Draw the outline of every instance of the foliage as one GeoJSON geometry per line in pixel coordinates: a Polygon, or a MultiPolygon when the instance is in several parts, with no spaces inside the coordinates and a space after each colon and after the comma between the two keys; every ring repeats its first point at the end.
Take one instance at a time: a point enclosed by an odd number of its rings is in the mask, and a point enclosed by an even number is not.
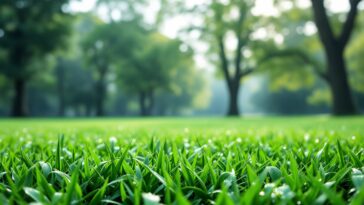
{"type": "Polygon", "coordinates": [[[0,39],[0,53],[4,51],[6,60],[0,68],[0,72],[11,78],[28,78],[36,73],[44,67],[31,65],[40,61],[44,62],[44,57],[55,50],[66,46],[67,39],[71,28],[71,20],[68,13],[63,12],[62,8],[69,0],[50,1],[42,0],[39,1],[29,0],[22,1],[4,0],[0,2],[0,28],[3,33],[0,39]]]}
{"type": "Polygon", "coordinates": [[[362,56],[364,55],[364,35],[357,35],[353,40],[351,44],[348,48],[347,54],[349,71],[350,75],[350,80],[351,84],[355,90],[359,92],[364,93],[364,86],[362,82],[363,82],[364,78],[364,68],[363,70],[364,61],[362,56]]]}
{"type": "Polygon", "coordinates": [[[112,68],[110,67],[115,67],[120,66],[121,62],[124,58],[130,58],[135,50],[137,45],[138,47],[141,44],[138,42],[142,40],[142,34],[144,30],[135,22],[114,22],[109,24],[99,24],[95,26],[93,30],[81,41],[82,47],[85,54],[86,61],[90,69],[94,70],[95,76],[97,72],[98,73],[106,72],[112,68]]]}
{"type": "Polygon", "coordinates": [[[171,40],[164,36],[158,33],[150,33],[141,43],[138,50],[134,50],[133,56],[130,59],[126,58],[124,68],[120,72],[120,77],[123,87],[129,91],[138,94],[141,92],[148,92],[160,89],[168,90],[172,81],[171,76],[174,71],[173,68],[177,68],[179,59],[179,42],[171,40]]]}
{"type": "Polygon", "coordinates": [[[93,93],[94,87],[94,81],[91,73],[84,68],[83,63],[81,59],[70,59],[58,58],[57,66],[54,73],[57,80],[57,88],[63,90],[56,93],[59,95],[64,95],[64,101],[65,105],[65,110],[69,110],[71,108],[76,111],[80,109],[91,110],[94,102],[95,94],[93,93]],[[62,86],[62,88],[59,87],[62,86]]]}
{"type": "Polygon", "coordinates": [[[364,200],[363,195],[363,137],[362,118],[331,119],[327,118],[291,118],[251,119],[243,122],[239,119],[217,119],[209,119],[209,123],[201,119],[160,119],[155,121],[134,119],[130,120],[60,121],[1,121],[0,168],[0,199],[2,204],[26,204],[31,202],[45,204],[191,204],[345,204],[362,204],[364,200]],[[61,129],[64,134],[56,138],[61,129]],[[124,131],[119,125],[127,127],[124,131]]]}
{"type": "Polygon", "coordinates": [[[202,109],[206,107],[209,101],[211,93],[209,91],[207,86],[209,85],[204,76],[203,72],[195,69],[193,65],[185,65],[185,67],[181,67],[174,74],[172,78],[173,83],[171,88],[171,92],[162,92],[158,93],[157,97],[158,101],[156,103],[156,111],[158,115],[180,115],[189,114],[195,109],[202,109]]]}

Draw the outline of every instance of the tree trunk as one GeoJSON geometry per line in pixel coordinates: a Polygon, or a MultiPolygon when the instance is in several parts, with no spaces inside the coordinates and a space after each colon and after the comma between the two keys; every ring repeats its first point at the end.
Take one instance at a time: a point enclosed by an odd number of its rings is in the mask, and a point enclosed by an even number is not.
{"type": "Polygon", "coordinates": [[[26,82],[24,79],[18,78],[20,79],[14,79],[14,91],[15,91],[12,104],[12,111],[11,115],[14,117],[23,117],[27,116],[26,103],[26,82]]]}
{"type": "Polygon", "coordinates": [[[329,83],[333,100],[333,115],[351,115],[356,113],[356,109],[352,98],[344,56],[344,52],[353,31],[356,17],[358,12],[357,7],[361,0],[350,0],[350,9],[339,36],[335,36],[332,28],[324,5],[324,1],[318,0],[311,0],[312,4],[315,22],[318,29],[318,33],[325,50],[328,69],[326,73],[329,83]]]}
{"type": "Polygon", "coordinates": [[[92,113],[92,105],[88,104],[86,104],[85,107],[85,115],[88,117],[90,117],[92,113]]]}
{"type": "Polygon", "coordinates": [[[140,92],[139,97],[140,114],[142,116],[147,116],[147,107],[146,102],[147,100],[145,92],[140,92]]]}
{"type": "Polygon", "coordinates": [[[154,105],[154,95],[153,91],[147,92],[143,92],[145,91],[141,92],[140,93],[140,102],[139,100],[140,108],[140,115],[143,116],[151,116],[153,111],[154,105]]]}
{"type": "Polygon", "coordinates": [[[229,104],[227,116],[239,116],[239,111],[238,100],[239,90],[240,86],[239,83],[233,83],[229,86],[228,92],[229,90],[229,104]]]}
{"type": "Polygon", "coordinates": [[[97,82],[96,106],[96,116],[103,116],[105,115],[104,110],[104,106],[106,91],[106,87],[104,82],[102,79],[97,82]]]}
{"type": "Polygon", "coordinates": [[[153,91],[151,91],[147,93],[148,101],[147,111],[147,115],[150,116],[153,114],[154,102],[154,95],[153,91]]]}
{"type": "Polygon", "coordinates": [[[57,72],[58,88],[58,97],[59,103],[58,112],[58,116],[59,116],[63,117],[65,114],[65,88],[64,69],[62,66],[60,66],[57,68],[57,72]]]}
{"type": "Polygon", "coordinates": [[[329,55],[328,66],[329,66],[328,71],[329,83],[332,95],[333,103],[333,115],[352,115],[356,113],[356,110],[353,99],[348,80],[348,76],[344,58],[343,52],[339,52],[339,49],[335,49],[337,50],[330,51],[329,55]]]}
{"type": "Polygon", "coordinates": [[[58,112],[58,116],[62,117],[65,116],[65,104],[64,93],[60,93],[59,96],[59,105],[58,112]]]}

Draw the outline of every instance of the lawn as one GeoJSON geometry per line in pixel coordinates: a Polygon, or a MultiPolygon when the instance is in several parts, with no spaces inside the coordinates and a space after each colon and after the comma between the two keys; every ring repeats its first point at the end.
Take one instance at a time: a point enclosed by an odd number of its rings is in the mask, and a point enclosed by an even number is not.
{"type": "Polygon", "coordinates": [[[280,117],[212,118],[183,118],[77,119],[58,119],[0,120],[0,204],[148,204],[218,204],[222,205],[237,204],[364,204],[364,117],[331,118],[324,115],[314,117],[280,117]]]}

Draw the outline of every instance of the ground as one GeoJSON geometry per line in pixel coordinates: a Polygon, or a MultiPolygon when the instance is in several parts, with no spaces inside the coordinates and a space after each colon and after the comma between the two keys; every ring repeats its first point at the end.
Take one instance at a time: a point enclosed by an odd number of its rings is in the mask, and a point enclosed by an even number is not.
{"type": "Polygon", "coordinates": [[[316,116],[314,117],[257,117],[235,118],[172,118],[88,119],[56,119],[0,120],[0,204],[27,204],[31,202],[42,204],[187,204],[356,204],[364,204],[364,117],[333,118],[328,116],[316,116]]]}

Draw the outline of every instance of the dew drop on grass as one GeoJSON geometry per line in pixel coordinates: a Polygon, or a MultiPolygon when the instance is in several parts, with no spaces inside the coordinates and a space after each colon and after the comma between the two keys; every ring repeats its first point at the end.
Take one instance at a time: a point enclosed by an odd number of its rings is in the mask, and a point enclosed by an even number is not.
{"type": "Polygon", "coordinates": [[[316,139],[315,142],[316,143],[318,144],[320,141],[319,139],[316,139]]]}
{"type": "Polygon", "coordinates": [[[160,202],[160,197],[157,195],[155,195],[151,193],[143,193],[142,196],[145,204],[156,204],[160,202]]]}
{"type": "Polygon", "coordinates": [[[110,141],[111,144],[115,144],[117,141],[118,140],[114,137],[110,137],[109,141],[110,141]]]}
{"type": "Polygon", "coordinates": [[[305,141],[309,141],[310,137],[310,136],[307,132],[304,136],[305,141]]]}
{"type": "Polygon", "coordinates": [[[260,196],[264,196],[265,195],[264,191],[260,191],[259,194],[260,196]]]}
{"type": "Polygon", "coordinates": [[[356,136],[352,136],[352,140],[356,140],[356,136]]]}

